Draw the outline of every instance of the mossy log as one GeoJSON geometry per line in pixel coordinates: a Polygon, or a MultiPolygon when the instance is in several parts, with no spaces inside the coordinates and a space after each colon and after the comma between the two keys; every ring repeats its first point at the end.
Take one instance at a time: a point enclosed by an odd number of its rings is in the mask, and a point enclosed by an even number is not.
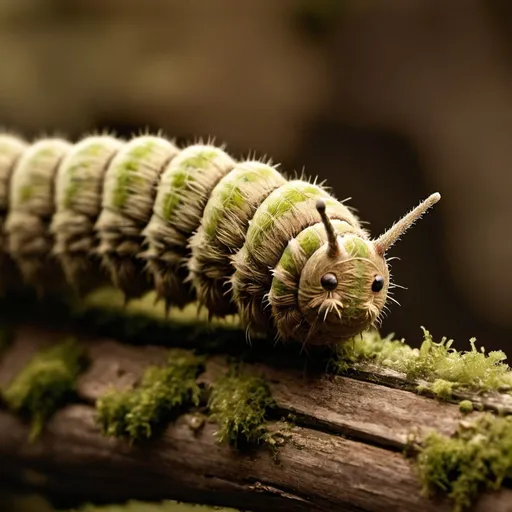
{"type": "MultiPolygon", "coordinates": [[[[274,452],[263,447],[242,451],[216,439],[217,424],[208,421],[199,429],[193,420],[194,414],[185,412],[153,438],[133,445],[126,440],[103,437],[95,420],[95,403],[109,387],[125,388],[137,382],[148,365],[165,363],[168,351],[162,346],[128,345],[111,339],[90,338],[84,341],[90,364],[79,380],[77,398],[53,415],[36,441],[28,442],[30,426],[5,409],[0,412],[0,479],[74,503],[82,501],[117,502],[129,499],[155,500],[174,499],[258,511],[366,511],[453,510],[453,504],[446,500],[423,497],[414,464],[403,455],[411,435],[425,433],[432,429],[447,435],[453,434],[462,420],[480,416],[480,412],[462,413],[457,405],[413,393],[411,384],[401,374],[375,367],[359,368],[349,376],[309,375],[301,368],[283,368],[278,364],[257,362],[247,363],[248,370],[267,379],[276,406],[268,428],[277,428],[284,416],[288,424],[286,439],[274,452]]],[[[0,387],[9,383],[39,349],[62,338],[62,331],[54,332],[40,326],[16,327],[14,338],[0,360],[0,387]]],[[[472,509],[500,511],[512,510],[512,490],[505,487],[496,492],[483,494],[472,509]]],[[[206,388],[229,369],[229,361],[224,355],[211,355],[197,381],[206,388]]],[[[471,396],[472,401],[490,409],[510,408],[509,398],[471,396]]]]}

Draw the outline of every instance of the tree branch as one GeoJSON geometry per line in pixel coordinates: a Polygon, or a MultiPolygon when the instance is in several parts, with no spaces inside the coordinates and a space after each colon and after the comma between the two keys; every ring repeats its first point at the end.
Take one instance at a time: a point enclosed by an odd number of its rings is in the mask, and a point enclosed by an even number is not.
{"type": "MultiPolygon", "coordinates": [[[[199,430],[192,427],[190,414],[183,414],[158,437],[131,447],[126,440],[114,440],[102,436],[94,421],[94,403],[111,384],[122,389],[135,383],[148,365],[166,362],[166,350],[161,347],[124,345],[112,340],[93,339],[86,342],[91,365],[79,381],[79,403],[72,404],[60,411],[48,422],[41,438],[33,444],[27,444],[29,427],[6,411],[0,411],[0,477],[71,500],[116,501],[131,499],[174,499],[247,509],[257,512],[269,510],[306,511],[451,510],[451,503],[422,498],[414,467],[401,454],[411,433],[426,433],[430,428],[451,435],[463,417],[456,405],[438,401],[404,390],[373,382],[348,377],[326,376],[307,377],[300,371],[256,363],[248,365],[249,370],[266,378],[279,410],[276,419],[291,412],[296,418],[285,444],[277,449],[277,462],[270,450],[260,449],[245,454],[225,444],[218,444],[215,438],[216,425],[208,422],[199,430]]],[[[18,328],[14,341],[0,362],[0,386],[8,383],[38,349],[60,338],[63,334],[34,327],[18,328]]],[[[512,503],[512,490],[504,489],[480,498],[475,510],[509,511],[512,503]]],[[[223,356],[211,356],[199,381],[207,386],[228,369],[228,362],[223,356]]]]}

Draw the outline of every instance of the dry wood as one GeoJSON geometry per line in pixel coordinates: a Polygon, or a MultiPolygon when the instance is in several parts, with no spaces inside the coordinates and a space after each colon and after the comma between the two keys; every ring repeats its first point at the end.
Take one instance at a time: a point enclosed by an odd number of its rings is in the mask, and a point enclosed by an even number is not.
{"type": "MultiPolygon", "coordinates": [[[[395,388],[372,382],[346,377],[323,376],[307,377],[303,372],[260,364],[250,364],[250,370],[267,378],[281,413],[294,413],[297,425],[291,428],[289,440],[279,449],[277,462],[269,451],[264,449],[244,454],[215,441],[215,424],[208,423],[198,432],[191,428],[188,413],[169,426],[160,438],[131,447],[126,441],[103,438],[94,423],[94,401],[111,385],[123,388],[134,383],[148,364],[164,362],[167,351],[161,347],[124,345],[112,340],[93,339],[87,342],[91,365],[79,381],[79,395],[83,403],[71,405],[57,413],[48,424],[42,438],[32,445],[27,444],[28,427],[7,412],[0,412],[0,476],[73,500],[179,499],[259,511],[273,510],[310,511],[451,510],[451,504],[422,498],[413,465],[400,454],[409,435],[433,428],[447,434],[453,433],[462,416],[456,405],[439,402],[403,389],[400,375],[395,375],[395,388]]],[[[39,347],[51,342],[62,335],[38,328],[19,328],[14,342],[0,362],[0,385],[7,383],[39,347]]],[[[474,510],[512,511],[512,490],[505,489],[482,497],[474,510]]],[[[201,379],[206,385],[227,370],[227,362],[222,356],[210,357],[201,379]]]]}

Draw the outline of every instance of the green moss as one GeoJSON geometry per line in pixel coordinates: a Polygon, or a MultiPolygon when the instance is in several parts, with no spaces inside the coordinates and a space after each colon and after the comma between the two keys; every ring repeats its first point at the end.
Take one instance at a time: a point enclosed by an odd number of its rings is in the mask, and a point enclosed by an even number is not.
{"type": "Polygon", "coordinates": [[[86,360],[84,349],[75,340],[70,338],[59,344],[41,351],[32,358],[2,393],[5,402],[9,408],[31,419],[32,425],[30,439],[34,440],[42,430],[45,421],[75,393],[77,378],[85,367],[86,360]]]}
{"type": "Polygon", "coordinates": [[[209,407],[212,419],[220,426],[216,434],[220,443],[226,441],[235,446],[255,445],[267,442],[273,444],[272,435],[268,431],[266,425],[269,411],[273,408],[275,404],[266,381],[259,377],[243,373],[238,369],[232,369],[228,374],[215,383],[209,400],[209,407]]]}
{"type": "Polygon", "coordinates": [[[431,386],[431,390],[433,394],[442,399],[447,399],[451,398],[455,384],[456,383],[441,379],[435,379],[431,386]]]}
{"type": "Polygon", "coordinates": [[[200,388],[196,382],[196,378],[204,363],[204,359],[187,351],[177,349],[170,351],[167,366],[154,366],[147,368],[139,384],[132,389],[122,391],[113,389],[106,392],[96,403],[97,415],[97,422],[100,426],[104,435],[116,437],[127,437],[132,441],[152,437],[156,429],[171,419],[178,412],[187,406],[199,404],[200,388]]]}
{"type": "MultiPolygon", "coordinates": [[[[484,348],[476,349],[475,339],[470,339],[470,350],[462,352],[457,351],[451,347],[452,341],[445,338],[436,343],[429,332],[423,328],[424,339],[419,349],[412,348],[403,341],[393,340],[391,336],[382,339],[377,332],[367,332],[339,346],[332,365],[335,372],[344,372],[358,362],[372,362],[382,366],[405,374],[409,380],[425,380],[429,390],[441,397],[449,397],[454,390],[461,388],[477,391],[506,390],[512,386],[512,372],[505,362],[506,356],[503,351],[493,351],[486,353],[484,348]]],[[[425,389],[425,383],[419,390],[425,389]]]]}
{"type": "Polygon", "coordinates": [[[454,502],[456,512],[472,505],[483,490],[497,490],[512,469],[512,417],[497,417],[487,412],[472,423],[462,422],[454,436],[447,437],[436,432],[430,433],[420,445],[420,451],[416,460],[419,474],[425,494],[445,493],[454,502]]]}
{"type": "Polygon", "coordinates": [[[468,414],[472,412],[474,410],[473,407],[473,403],[469,400],[464,400],[459,403],[459,408],[460,412],[464,414],[468,414]]]}

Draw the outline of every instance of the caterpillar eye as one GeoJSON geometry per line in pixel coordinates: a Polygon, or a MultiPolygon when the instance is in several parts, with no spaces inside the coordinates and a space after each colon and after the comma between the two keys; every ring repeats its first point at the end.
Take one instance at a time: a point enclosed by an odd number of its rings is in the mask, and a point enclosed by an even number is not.
{"type": "Polygon", "coordinates": [[[378,292],[382,290],[384,286],[384,277],[379,275],[375,276],[375,277],[371,287],[372,291],[377,293],[378,292]]]}
{"type": "Polygon", "coordinates": [[[336,289],[338,283],[337,279],[335,275],[331,273],[326,273],[328,274],[323,275],[321,279],[321,284],[324,289],[328,291],[332,291],[336,289]]]}

